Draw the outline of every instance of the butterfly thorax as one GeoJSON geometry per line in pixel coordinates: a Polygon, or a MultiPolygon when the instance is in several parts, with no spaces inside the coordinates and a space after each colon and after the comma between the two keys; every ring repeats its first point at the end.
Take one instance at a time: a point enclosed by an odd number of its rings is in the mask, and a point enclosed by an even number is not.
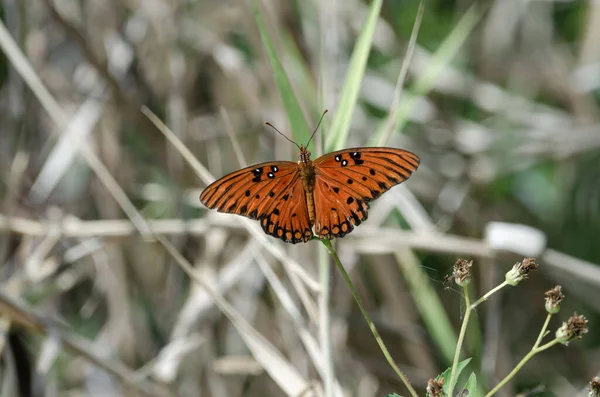
{"type": "Polygon", "coordinates": [[[300,146],[300,151],[298,164],[300,171],[300,176],[306,195],[306,199],[311,227],[315,222],[315,211],[313,191],[315,184],[315,171],[312,160],[310,158],[310,154],[304,146],[300,146]]]}

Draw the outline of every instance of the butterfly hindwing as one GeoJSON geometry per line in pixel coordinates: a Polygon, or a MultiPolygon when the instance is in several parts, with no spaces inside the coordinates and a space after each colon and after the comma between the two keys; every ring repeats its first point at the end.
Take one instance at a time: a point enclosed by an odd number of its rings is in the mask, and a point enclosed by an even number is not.
{"type": "Polygon", "coordinates": [[[351,232],[355,225],[359,225],[363,221],[367,219],[367,211],[369,207],[367,200],[363,200],[358,196],[347,186],[325,175],[321,175],[316,178],[314,194],[315,202],[315,232],[321,238],[325,238],[342,237],[351,232]]]}
{"type": "Polygon", "coordinates": [[[200,196],[200,201],[207,207],[218,211],[240,215],[259,220],[265,233],[289,242],[295,243],[309,240],[313,235],[309,219],[305,193],[300,178],[298,163],[288,162],[268,162],[251,166],[224,176],[207,187],[200,196]]]}
{"type": "Polygon", "coordinates": [[[298,176],[290,188],[280,193],[259,218],[261,226],[266,233],[287,242],[293,243],[306,242],[312,238],[313,234],[311,227],[306,199],[306,194],[299,176],[298,176]]]}
{"type": "Polygon", "coordinates": [[[314,195],[315,207],[315,233],[322,238],[342,237],[367,218],[368,202],[375,199],[393,186],[407,180],[419,165],[419,159],[416,155],[404,150],[392,148],[376,147],[377,148],[352,148],[330,153],[316,159],[314,163],[316,178],[314,195]]]}

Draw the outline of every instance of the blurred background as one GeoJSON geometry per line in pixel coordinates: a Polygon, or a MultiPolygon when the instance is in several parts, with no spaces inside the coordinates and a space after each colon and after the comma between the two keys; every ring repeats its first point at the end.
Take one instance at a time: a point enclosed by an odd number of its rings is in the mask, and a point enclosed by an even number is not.
{"type": "MultiPolygon", "coordinates": [[[[146,105],[215,178],[261,160],[297,160],[297,148],[263,125],[266,120],[292,136],[250,2],[244,0],[2,0],[0,34],[0,275],[1,327],[0,396],[305,396],[320,395],[324,378],[330,380],[339,395],[367,397],[406,392],[383,357],[337,269],[330,269],[329,304],[320,285],[328,256],[319,242],[293,245],[250,232],[237,216],[209,213],[197,199],[211,175],[198,175],[183,155],[139,110],[146,105]],[[171,252],[149,235],[149,227],[172,243],[171,252]],[[181,267],[182,260],[192,264],[194,280],[181,267]]],[[[600,1],[490,0],[473,12],[471,0],[428,0],[399,104],[394,102],[395,89],[419,5],[417,0],[384,0],[345,147],[369,145],[392,107],[404,115],[386,145],[408,149],[421,157],[421,166],[411,179],[372,203],[368,221],[336,244],[339,255],[398,365],[423,394],[426,383],[450,365],[464,308],[460,290],[443,282],[457,258],[474,259],[473,295],[479,296],[504,280],[504,273],[526,256],[535,256],[541,268],[516,287],[504,290],[478,309],[466,336],[465,354],[484,391],[500,381],[531,348],[545,319],[544,292],[560,283],[567,299],[548,327],[551,333],[575,311],[586,316],[590,332],[582,341],[554,347],[536,357],[497,395],[586,396],[587,381],[600,370],[600,1]]],[[[372,3],[359,1],[263,1],[258,7],[311,128],[326,107],[325,128],[335,114],[353,49],[372,3]]]]}

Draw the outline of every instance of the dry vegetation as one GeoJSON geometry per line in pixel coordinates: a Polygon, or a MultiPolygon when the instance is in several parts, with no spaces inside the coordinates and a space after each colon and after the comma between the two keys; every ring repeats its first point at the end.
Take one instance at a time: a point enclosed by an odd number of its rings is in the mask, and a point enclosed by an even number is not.
{"type": "MultiPolygon", "coordinates": [[[[329,382],[346,396],[367,397],[405,391],[384,359],[337,269],[329,267],[327,251],[317,241],[289,246],[264,235],[257,225],[234,216],[207,212],[197,199],[206,183],[245,164],[270,160],[294,160],[298,149],[263,125],[268,120],[285,132],[291,131],[250,3],[246,0],[7,0],[1,3],[3,23],[0,27],[0,228],[1,396],[314,396],[329,382]],[[158,116],[184,145],[165,136],[141,110],[145,106],[158,116]],[[186,157],[186,148],[199,162],[186,157]]],[[[403,120],[386,144],[411,150],[421,156],[421,166],[411,179],[372,204],[368,222],[336,243],[338,253],[396,362],[419,391],[451,363],[463,309],[460,289],[443,285],[457,256],[474,259],[472,288],[479,295],[501,282],[514,262],[535,255],[541,269],[524,284],[504,291],[473,312],[463,355],[473,357],[473,370],[486,391],[504,377],[531,347],[545,318],[543,292],[560,283],[567,298],[550,329],[554,330],[574,311],[585,314],[591,331],[584,341],[550,349],[535,357],[498,395],[535,392],[548,396],[584,396],[587,381],[600,372],[600,116],[600,2],[488,0],[467,29],[456,32],[472,1],[428,1],[401,100],[392,108],[403,120]]],[[[335,115],[351,54],[371,4],[357,1],[264,1],[260,10],[311,127],[325,107],[335,115]]],[[[374,135],[386,121],[419,2],[385,0],[378,20],[346,147],[373,144],[374,135]]]]}

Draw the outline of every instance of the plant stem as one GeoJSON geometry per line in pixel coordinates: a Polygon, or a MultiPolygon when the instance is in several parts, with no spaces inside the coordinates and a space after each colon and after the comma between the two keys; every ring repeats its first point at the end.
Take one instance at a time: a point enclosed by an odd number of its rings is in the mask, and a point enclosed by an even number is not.
{"type": "Polygon", "coordinates": [[[389,364],[399,377],[409,392],[414,397],[418,397],[418,395],[406,377],[396,364],[380,336],[375,326],[363,305],[362,300],[351,281],[349,276],[345,270],[336,252],[329,239],[322,239],[321,242],[327,247],[350,290],[352,295],[356,302],[372,333],[381,350],[389,364]]]}
{"type": "Polygon", "coordinates": [[[471,309],[473,309],[480,304],[489,299],[489,297],[502,288],[508,285],[510,285],[505,281],[499,285],[488,292],[483,296],[471,305],[471,309]]]}
{"type": "Polygon", "coordinates": [[[554,340],[540,347],[532,349],[517,365],[509,374],[488,393],[485,397],[489,397],[493,395],[511,379],[534,355],[558,343],[558,339],[554,339],[554,340]]]}
{"type": "Polygon", "coordinates": [[[453,392],[458,362],[467,327],[470,316],[471,310],[471,304],[468,289],[468,285],[464,285],[463,287],[465,302],[465,313],[461,327],[458,339],[456,348],[452,367],[450,380],[449,391],[448,395],[452,397],[453,392]]]}
{"type": "Polygon", "coordinates": [[[330,283],[331,267],[326,252],[321,249],[319,253],[320,271],[320,281],[321,291],[319,295],[319,336],[322,353],[323,365],[323,375],[324,397],[334,397],[334,372],[331,345],[331,327],[329,307],[330,305],[330,283]]]}
{"type": "Polygon", "coordinates": [[[539,338],[538,336],[538,340],[532,349],[503,380],[494,387],[485,397],[490,397],[494,394],[501,388],[510,380],[514,377],[514,376],[534,355],[543,351],[549,348],[558,343],[559,343],[558,339],[555,339],[539,347],[535,346],[540,342],[545,330],[551,316],[550,314],[547,318],[541,333],[539,338]]]}
{"type": "Polygon", "coordinates": [[[533,347],[534,349],[538,347],[545,334],[546,330],[547,327],[552,316],[552,314],[550,313],[548,313],[544,324],[536,341],[533,347]]]}

